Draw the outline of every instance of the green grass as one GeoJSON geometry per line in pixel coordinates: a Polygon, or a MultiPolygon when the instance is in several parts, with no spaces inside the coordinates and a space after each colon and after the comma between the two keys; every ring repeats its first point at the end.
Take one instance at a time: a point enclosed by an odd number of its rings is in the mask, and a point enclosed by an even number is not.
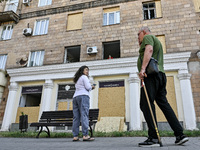
{"type": "MultiPolygon", "coordinates": [[[[146,137],[148,136],[147,131],[127,131],[123,132],[108,132],[110,133],[102,132],[94,132],[94,136],[97,137],[146,137]]],[[[18,131],[19,132],[0,132],[0,137],[6,137],[23,138],[35,138],[37,134],[37,132],[26,132],[22,133],[18,131]]],[[[71,138],[73,137],[72,133],[64,132],[59,132],[61,133],[55,132],[51,132],[51,138],[71,138]]],[[[200,136],[200,131],[187,131],[187,130],[183,132],[189,137],[196,137],[200,136]]],[[[161,137],[172,137],[174,136],[172,131],[161,131],[159,132],[161,137]]],[[[40,134],[40,138],[46,138],[47,136],[48,135],[44,132],[40,134]]],[[[80,137],[82,136],[80,133],[80,137]]]]}

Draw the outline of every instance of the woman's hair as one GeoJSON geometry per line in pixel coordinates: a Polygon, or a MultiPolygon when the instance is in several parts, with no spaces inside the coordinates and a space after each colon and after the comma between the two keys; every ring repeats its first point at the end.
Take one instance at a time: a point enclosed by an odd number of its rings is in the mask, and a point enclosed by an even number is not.
{"type": "Polygon", "coordinates": [[[75,82],[73,83],[76,83],[80,77],[82,74],[83,76],[83,72],[85,68],[86,68],[90,69],[86,66],[81,66],[75,74],[74,77],[73,81],[75,82]]]}

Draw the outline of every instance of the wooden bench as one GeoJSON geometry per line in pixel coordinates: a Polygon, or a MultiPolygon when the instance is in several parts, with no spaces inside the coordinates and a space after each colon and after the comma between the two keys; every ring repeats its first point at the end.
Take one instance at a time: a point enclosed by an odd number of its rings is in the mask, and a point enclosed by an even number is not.
{"type": "MultiPolygon", "coordinates": [[[[50,131],[48,127],[49,126],[72,126],[73,124],[73,111],[71,110],[67,110],[65,111],[45,111],[43,112],[39,121],[40,122],[35,122],[30,124],[30,127],[36,127],[40,128],[40,130],[36,137],[38,139],[41,132],[45,132],[49,135],[47,136],[50,137],[50,131]],[[44,128],[42,127],[46,127],[47,131],[42,129],[44,128]]],[[[93,131],[96,123],[98,119],[99,111],[99,109],[90,109],[89,112],[89,130],[91,134],[91,137],[93,137],[93,131]],[[93,129],[92,130],[92,125],[94,125],[93,129]]]]}

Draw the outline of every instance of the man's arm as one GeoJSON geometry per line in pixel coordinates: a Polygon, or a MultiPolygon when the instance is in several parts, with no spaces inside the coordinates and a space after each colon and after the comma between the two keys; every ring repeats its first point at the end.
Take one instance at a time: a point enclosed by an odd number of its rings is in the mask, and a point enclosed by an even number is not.
{"type": "Polygon", "coordinates": [[[144,58],[143,56],[143,61],[140,73],[139,74],[140,79],[143,79],[144,78],[144,74],[147,66],[153,53],[153,46],[149,45],[146,45],[145,47],[144,58]]]}

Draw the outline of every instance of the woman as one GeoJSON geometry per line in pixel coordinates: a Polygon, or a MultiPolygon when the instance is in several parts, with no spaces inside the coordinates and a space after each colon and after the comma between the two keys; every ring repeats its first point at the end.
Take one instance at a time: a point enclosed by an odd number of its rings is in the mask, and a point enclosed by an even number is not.
{"type": "Polygon", "coordinates": [[[74,80],[73,78],[75,84],[76,90],[73,97],[73,137],[73,141],[80,141],[78,136],[79,132],[79,128],[80,122],[81,120],[83,139],[83,141],[93,141],[94,139],[95,138],[91,138],[88,134],[89,120],[89,91],[90,91],[96,87],[90,85],[88,77],[89,73],[89,69],[87,66],[83,66],[81,67],[80,67],[74,76],[74,80]]]}

